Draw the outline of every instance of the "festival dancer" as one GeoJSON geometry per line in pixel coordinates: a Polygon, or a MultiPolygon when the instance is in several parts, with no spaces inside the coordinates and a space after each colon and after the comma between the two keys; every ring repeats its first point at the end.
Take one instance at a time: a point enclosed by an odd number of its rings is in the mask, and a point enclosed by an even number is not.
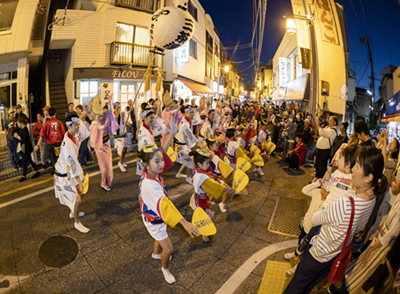
{"type": "Polygon", "coordinates": [[[236,129],[233,127],[229,127],[226,131],[225,152],[225,162],[229,164],[235,171],[236,169],[237,154],[237,150],[239,147],[238,143],[235,141],[236,137],[236,129]]]}
{"type": "MultiPolygon", "coordinates": [[[[270,156],[267,150],[266,150],[262,147],[265,142],[267,143],[271,141],[271,139],[266,130],[266,127],[268,123],[266,119],[260,121],[260,127],[255,141],[255,145],[261,150],[260,154],[263,159],[264,163],[264,166],[268,161],[270,156]]],[[[258,172],[262,177],[264,174],[262,168],[263,167],[259,167],[254,169],[254,172],[258,172]]]]}
{"type": "MultiPolygon", "coordinates": [[[[210,162],[210,166],[208,170],[208,175],[221,184],[229,188],[232,188],[224,181],[230,182],[232,181],[233,169],[224,161],[220,159],[217,155],[220,149],[219,144],[220,142],[216,139],[211,137],[206,140],[207,147],[210,151],[212,155],[212,159],[210,162]],[[222,179],[224,177],[225,181],[222,179]]],[[[221,212],[226,212],[227,210],[225,206],[226,200],[228,193],[224,192],[221,203],[219,205],[221,212]]],[[[211,202],[212,197],[210,197],[211,202]]]]}
{"type": "Polygon", "coordinates": [[[83,186],[83,179],[84,181],[83,171],[79,163],[78,158],[80,144],[81,142],[75,137],[78,137],[80,122],[78,115],[74,114],[66,118],[66,125],[68,129],[61,144],[61,148],[59,157],[55,165],[55,173],[54,177],[55,183],[55,196],[59,199],[60,203],[69,207],[71,211],[69,216],[75,220],[74,227],[79,231],[83,233],[87,233],[91,230],[81,224],[79,218],[85,215],[83,212],[79,212],[79,208],[82,200],[83,186]]]}
{"type": "Polygon", "coordinates": [[[172,284],[176,282],[175,278],[168,269],[169,261],[173,251],[173,247],[167,233],[167,224],[172,227],[180,223],[191,236],[199,236],[200,234],[195,226],[189,222],[185,220],[168,197],[167,189],[164,181],[160,174],[164,171],[164,154],[155,144],[143,146],[139,154],[145,169],[140,180],[139,187],[139,200],[142,217],[145,226],[150,235],[155,241],[152,258],[161,260],[162,266],[161,270],[167,283],[172,284]]]}
{"type": "Polygon", "coordinates": [[[215,110],[212,109],[208,111],[208,116],[204,119],[204,123],[202,125],[199,137],[199,141],[204,144],[205,140],[210,137],[213,137],[214,133],[213,125],[213,121],[215,117],[215,110]]]}
{"type": "Polygon", "coordinates": [[[182,164],[182,165],[176,176],[178,178],[182,177],[186,177],[186,182],[192,185],[191,174],[194,167],[193,161],[189,155],[190,150],[197,145],[200,148],[205,149],[205,146],[198,142],[192,131],[192,121],[194,114],[194,109],[190,106],[186,106],[184,119],[181,120],[178,133],[176,135],[176,142],[175,142],[178,146],[177,157],[176,161],[182,164]],[[180,174],[185,167],[187,168],[187,175],[185,176],[180,174]]]}
{"type": "MultiPolygon", "coordinates": [[[[193,181],[194,193],[191,198],[190,205],[193,210],[199,207],[203,208],[210,218],[213,219],[214,213],[211,209],[212,205],[210,201],[210,195],[214,198],[218,198],[222,195],[222,206],[224,209],[223,211],[220,204],[221,212],[226,212],[225,206],[225,202],[228,194],[235,194],[235,190],[210,178],[207,172],[209,170],[210,164],[212,160],[212,154],[202,149],[197,150],[199,151],[192,151],[188,154],[194,158],[195,167],[193,171],[193,175],[192,179],[193,181]]],[[[203,242],[209,242],[209,236],[203,236],[203,242]]]]}
{"type": "MultiPolygon", "coordinates": [[[[155,120],[154,111],[151,109],[147,109],[142,112],[142,116],[143,122],[139,128],[138,139],[138,152],[140,152],[143,146],[149,145],[151,144],[155,144],[153,129],[154,124],[155,120]]],[[[173,118],[169,122],[170,127],[169,129],[164,125],[165,129],[164,133],[169,132],[161,146],[164,153],[164,159],[167,164],[168,169],[174,164],[170,160],[167,154],[168,149],[170,146],[173,138],[177,132],[177,127],[173,118]]],[[[141,176],[144,170],[143,164],[140,157],[137,162],[137,167],[136,174],[141,176]]]]}

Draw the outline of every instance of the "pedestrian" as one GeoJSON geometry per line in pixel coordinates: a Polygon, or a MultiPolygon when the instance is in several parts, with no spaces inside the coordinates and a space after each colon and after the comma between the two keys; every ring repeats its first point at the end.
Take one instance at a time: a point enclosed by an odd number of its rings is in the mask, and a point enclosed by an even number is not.
{"type": "MultiPolygon", "coordinates": [[[[37,121],[34,125],[32,130],[33,134],[36,138],[36,142],[39,142],[40,138],[40,134],[42,126],[44,122],[44,114],[42,110],[39,110],[37,114],[37,121]]],[[[45,158],[44,142],[42,142],[39,146],[40,154],[40,158],[43,168],[45,168],[48,166],[45,166],[46,161],[45,158]]]]}
{"type": "Polygon", "coordinates": [[[56,118],[57,113],[55,108],[51,107],[48,112],[50,117],[43,125],[41,130],[40,137],[39,141],[35,147],[35,151],[38,151],[40,145],[44,139],[47,145],[50,157],[53,168],[53,174],[54,172],[55,164],[56,164],[58,157],[60,153],[60,147],[63,140],[65,134],[65,130],[64,126],[61,121],[56,118]]]}
{"type": "Polygon", "coordinates": [[[349,124],[347,122],[343,122],[340,126],[340,132],[336,137],[332,145],[331,150],[331,158],[330,156],[331,161],[336,152],[340,147],[344,143],[348,143],[347,129],[349,124]]]}
{"type": "Polygon", "coordinates": [[[128,139],[130,146],[130,152],[133,152],[133,145],[131,144],[136,144],[137,142],[137,135],[136,137],[137,131],[137,124],[136,120],[135,109],[133,106],[133,100],[129,98],[128,103],[127,111],[129,114],[127,123],[128,125],[128,132],[127,130],[128,139]]]}
{"type": "Polygon", "coordinates": [[[74,112],[74,103],[70,102],[69,104],[68,102],[68,109],[66,113],[65,114],[65,118],[66,118],[73,114],[77,114],[75,110],[74,112]]]}
{"type": "Polygon", "coordinates": [[[59,156],[55,166],[55,174],[54,178],[55,184],[55,197],[59,199],[60,203],[67,206],[70,210],[69,218],[74,219],[74,227],[82,233],[87,233],[91,230],[81,224],[79,218],[84,216],[84,213],[79,211],[81,205],[83,192],[83,183],[84,179],[82,167],[80,165],[78,160],[79,146],[80,142],[78,137],[80,122],[78,115],[73,114],[65,119],[66,125],[68,129],[63,139],[59,156]]]}
{"type": "Polygon", "coordinates": [[[241,123],[241,112],[238,104],[235,104],[234,106],[234,110],[232,112],[232,118],[236,120],[240,123],[241,123]]]}
{"type": "Polygon", "coordinates": [[[289,151],[293,149],[295,141],[295,137],[297,128],[297,125],[294,120],[294,116],[295,115],[291,114],[288,119],[288,121],[284,123],[284,125],[287,135],[284,141],[283,148],[283,152],[282,159],[285,160],[287,155],[287,151],[289,150],[289,151]]]}
{"type": "MultiPolygon", "coordinates": [[[[216,181],[212,178],[210,178],[207,172],[209,169],[212,158],[212,154],[200,148],[198,151],[192,151],[188,154],[192,156],[195,164],[192,177],[194,192],[190,200],[190,205],[194,211],[198,207],[203,208],[211,220],[215,214],[211,209],[212,205],[210,199],[210,195],[217,200],[222,194],[222,199],[219,205],[222,213],[227,212],[225,204],[228,194],[235,194],[235,190],[216,181]]],[[[209,236],[203,236],[203,242],[210,242],[209,236]]]]}
{"type": "Polygon", "coordinates": [[[161,260],[162,266],[161,270],[167,283],[172,285],[176,280],[169,270],[169,261],[173,252],[173,247],[167,233],[167,224],[174,228],[179,222],[192,237],[200,235],[196,227],[185,219],[179,212],[169,198],[166,185],[161,175],[165,167],[163,152],[154,144],[143,146],[140,151],[139,156],[145,169],[141,177],[139,184],[139,201],[143,222],[151,237],[155,240],[153,253],[151,255],[153,259],[161,260]]]}
{"type": "Polygon", "coordinates": [[[22,111],[22,107],[19,103],[16,107],[16,112],[15,116],[18,120],[19,117],[22,117],[26,119],[29,124],[29,119],[26,114],[25,115],[22,111]]]}
{"type": "Polygon", "coordinates": [[[350,197],[354,202],[354,208],[349,198],[343,197],[338,200],[321,211],[316,212],[312,219],[313,226],[321,225],[320,233],[312,238],[312,247],[303,254],[294,276],[287,287],[284,293],[309,293],[318,282],[325,277],[334,260],[341,251],[349,225],[350,220],[349,216],[354,209],[354,218],[352,226],[350,229],[350,236],[349,240],[352,240],[354,235],[361,231],[367,223],[375,204],[376,196],[382,195],[386,190],[388,185],[386,177],[382,174],[384,166],[383,156],[379,150],[375,148],[362,147],[356,152],[355,159],[356,163],[352,170],[352,184],[356,192],[350,197]]]}
{"type": "MultiPolygon", "coordinates": [[[[81,142],[79,152],[79,162],[81,166],[82,167],[93,163],[92,155],[90,150],[88,144],[90,137],[90,136],[81,142]]],[[[88,131],[92,122],[87,115],[88,114],[86,108],[84,112],[83,113],[83,109],[84,109],[82,105],[78,105],[76,108],[76,113],[79,117],[81,120],[80,124],[80,128],[86,128],[88,131]]]]}
{"type": "Polygon", "coordinates": [[[19,181],[22,182],[26,180],[27,166],[29,163],[36,172],[32,177],[32,179],[40,177],[40,173],[36,165],[33,161],[31,157],[31,153],[33,152],[33,148],[30,137],[29,132],[27,128],[28,121],[21,115],[18,119],[18,133],[14,133],[14,137],[19,140],[20,148],[20,153],[22,158],[22,162],[23,174],[19,181]]]}
{"type": "Polygon", "coordinates": [[[395,138],[394,138],[390,141],[389,145],[387,145],[388,139],[388,135],[387,131],[383,131],[379,136],[378,134],[379,142],[377,146],[378,147],[382,146],[382,153],[384,157],[385,162],[384,175],[389,179],[390,179],[397,166],[399,153],[399,141],[395,138]]]}
{"type": "Polygon", "coordinates": [[[302,141],[305,145],[307,150],[307,155],[308,153],[311,145],[312,137],[314,133],[312,128],[310,127],[310,123],[309,119],[305,119],[304,121],[304,125],[299,129],[299,131],[302,135],[303,136],[302,141]]]}
{"type": "Polygon", "coordinates": [[[295,137],[296,145],[297,143],[296,148],[288,152],[288,156],[285,161],[289,164],[289,171],[293,171],[294,172],[298,171],[299,167],[303,166],[305,162],[307,151],[305,145],[302,141],[303,136],[302,133],[298,132],[295,137]]]}
{"type": "Polygon", "coordinates": [[[117,154],[119,155],[119,159],[118,166],[122,172],[126,172],[127,165],[123,163],[127,150],[129,146],[127,134],[127,119],[130,114],[120,110],[121,106],[119,102],[114,103],[114,117],[120,127],[115,131],[114,135],[115,141],[115,146],[117,150],[117,154]]]}
{"type": "Polygon", "coordinates": [[[320,126],[318,130],[319,138],[316,144],[317,151],[315,162],[316,172],[315,177],[319,179],[323,177],[327,169],[328,161],[330,157],[332,144],[336,137],[336,128],[338,120],[335,116],[331,116],[329,120],[328,126],[323,128],[323,124],[324,123],[320,122],[320,126]]]}
{"type": "Polygon", "coordinates": [[[189,154],[190,150],[197,145],[200,148],[204,149],[206,147],[198,141],[194,135],[192,131],[192,121],[194,114],[194,109],[190,106],[185,106],[185,112],[184,117],[181,121],[179,125],[179,130],[176,136],[177,152],[177,162],[183,164],[176,175],[177,178],[185,177],[187,183],[192,184],[191,175],[194,167],[194,163],[189,154]],[[181,174],[185,166],[187,170],[186,176],[181,174]]]}
{"type": "Polygon", "coordinates": [[[372,140],[370,136],[368,126],[365,121],[360,119],[356,121],[354,127],[354,131],[357,135],[360,142],[359,145],[362,146],[370,146],[375,147],[375,145],[372,140]]]}
{"type": "Polygon", "coordinates": [[[8,112],[9,117],[5,122],[5,128],[7,139],[7,145],[9,152],[10,159],[12,164],[15,169],[18,169],[20,165],[18,151],[17,153],[18,141],[14,136],[15,135],[13,134],[18,132],[18,128],[17,119],[15,116],[15,112],[12,108],[8,112]]]}

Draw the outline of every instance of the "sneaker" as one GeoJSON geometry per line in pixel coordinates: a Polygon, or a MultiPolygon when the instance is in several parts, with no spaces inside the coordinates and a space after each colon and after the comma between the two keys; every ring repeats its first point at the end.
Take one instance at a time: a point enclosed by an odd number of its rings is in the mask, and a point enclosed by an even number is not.
{"type": "Polygon", "coordinates": [[[91,230],[87,228],[80,223],[74,223],[74,227],[79,231],[82,233],[87,233],[91,230]]]}
{"type": "Polygon", "coordinates": [[[292,168],[288,168],[288,171],[292,172],[294,170],[292,168]]]}
{"type": "Polygon", "coordinates": [[[298,168],[293,168],[292,170],[293,172],[297,172],[298,170],[298,168]]]}
{"type": "Polygon", "coordinates": [[[258,172],[262,177],[264,175],[263,170],[260,168],[258,168],[258,172]]]}
{"type": "Polygon", "coordinates": [[[128,165],[124,163],[123,166],[125,167],[129,166],[128,165]]]}
{"type": "Polygon", "coordinates": [[[23,178],[22,176],[19,180],[19,182],[23,182],[23,181],[27,180],[27,178],[23,176],[23,178]]]}
{"type": "Polygon", "coordinates": [[[111,191],[111,188],[106,186],[101,186],[102,189],[108,192],[111,191]]]}
{"type": "MultiPolygon", "coordinates": [[[[79,217],[82,217],[86,214],[84,212],[79,212],[79,217]]],[[[69,216],[70,219],[74,219],[74,214],[72,213],[70,213],[69,216]]]]}
{"type": "MultiPolygon", "coordinates": [[[[161,260],[161,254],[152,254],[151,257],[156,260],[161,260]]],[[[172,260],[173,258],[172,254],[171,256],[170,254],[169,260],[172,260]]]]}
{"type": "Polygon", "coordinates": [[[121,172],[126,172],[126,170],[124,166],[124,165],[119,162],[118,165],[119,169],[120,167],[121,172]]]}
{"type": "Polygon", "coordinates": [[[258,172],[258,168],[256,168],[252,171],[255,173],[258,172]]]}
{"type": "Polygon", "coordinates": [[[294,275],[298,265],[295,265],[295,266],[288,270],[287,273],[289,275],[294,275]]]}
{"type": "Polygon", "coordinates": [[[221,202],[219,205],[219,207],[222,213],[223,211],[223,213],[227,212],[227,210],[224,203],[221,202]]]}
{"type": "Polygon", "coordinates": [[[288,253],[284,254],[284,258],[287,260],[290,260],[297,257],[295,253],[296,252],[290,252],[292,253],[288,253]]]}
{"type": "Polygon", "coordinates": [[[209,236],[203,236],[203,242],[206,243],[210,242],[210,240],[209,236]]]}
{"type": "Polygon", "coordinates": [[[176,280],[169,270],[170,269],[164,269],[163,267],[161,268],[165,279],[168,284],[172,284],[176,282],[176,280]]]}
{"type": "Polygon", "coordinates": [[[215,202],[211,201],[211,204],[213,205],[217,204],[215,202]]]}
{"type": "Polygon", "coordinates": [[[30,178],[33,179],[38,178],[40,176],[40,172],[38,171],[30,178]]]}
{"type": "Polygon", "coordinates": [[[186,178],[186,182],[191,185],[192,185],[192,179],[187,177],[186,178]]]}
{"type": "Polygon", "coordinates": [[[92,159],[91,161],[87,161],[86,164],[87,165],[89,165],[93,163],[94,161],[92,159]]]}

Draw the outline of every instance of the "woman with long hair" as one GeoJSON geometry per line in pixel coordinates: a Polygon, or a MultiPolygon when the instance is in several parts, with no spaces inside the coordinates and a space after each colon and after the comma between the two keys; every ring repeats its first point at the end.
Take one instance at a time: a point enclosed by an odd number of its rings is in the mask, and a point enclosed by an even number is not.
{"type": "Polygon", "coordinates": [[[321,225],[320,233],[312,238],[312,246],[304,253],[293,278],[287,287],[284,293],[309,293],[328,273],[334,260],[340,253],[348,230],[352,208],[351,202],[350,198],[354,199],[354,218],[349,240],[352,240],[354,235],[363,230],[369,219],[376,203],[376,196],[383,195],[386,191],[388,184],[386,177],[382,174],[384,166],[384,161],[382,153],[377,148],[361,147],[355,154],[356,163],[352,169],[352,185],[356,191],[353,196],[349,198],[344,197],[329,205],[323,210],[315,213],[312,219],[312,223],[313,227],[321,225]]]}

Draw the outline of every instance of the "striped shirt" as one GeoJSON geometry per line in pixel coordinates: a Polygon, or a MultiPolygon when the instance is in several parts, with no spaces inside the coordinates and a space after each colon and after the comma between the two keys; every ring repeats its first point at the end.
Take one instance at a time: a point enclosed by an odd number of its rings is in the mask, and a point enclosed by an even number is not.
{"type": "MultiPolygon", "coordinates": [[[[338,200],[321,211],[315,213],[312,219],[313,226],[322,225],[320,233],[318,235],[314,236],[311,242],[313,245],[310,250],[310,254],[318,261],[322,263],[330,261],[340,253],[347,233],[351,215],[351,203],[349,199],[345,197],[338,200]]],[[[355,192],[352,197],[354,199],[355,207],[355,213],[352,227],[349,239],[349,243],[350,243],[354,235],[361,231],[365,226],[371,214],[375,204],[375,198],[369,200],[365,200],[358,197],[355,192]]]]}

